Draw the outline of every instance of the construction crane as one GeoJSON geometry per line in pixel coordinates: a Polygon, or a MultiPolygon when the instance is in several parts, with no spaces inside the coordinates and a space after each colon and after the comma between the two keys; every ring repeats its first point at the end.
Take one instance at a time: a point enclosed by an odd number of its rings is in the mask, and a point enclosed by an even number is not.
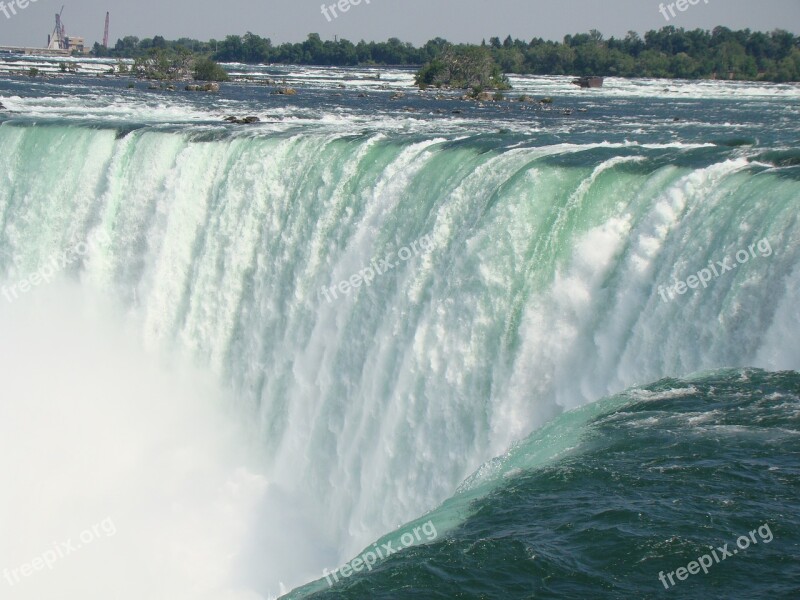
{"type": "Polygon", "coordinates": [[[65,38],[65,29],[61,17],[62,13],[63,15],[64,6],[62,5],[61,11],[55,15],[55,28],[53,32],[49,37],[48,42],[48,49],[66,49],[65,38]]]}
{"type": "Polygon", "coordinates": [[[108,12],[107,11],[105,21],[105,25],[103,41],[103,47],[108,48],[109,29],[110,13],[108,12]]]}
{"type": "Polygon", "coordinates": [[[60,44],[62,48],[66,47],[65,41],[66,39],[66,33],[64,24],[62,18],[63,11],[64,9],[64,5],[62,5],[60,13],[56,15],[56,29],[58,33],[58,39],[60,44]]]}

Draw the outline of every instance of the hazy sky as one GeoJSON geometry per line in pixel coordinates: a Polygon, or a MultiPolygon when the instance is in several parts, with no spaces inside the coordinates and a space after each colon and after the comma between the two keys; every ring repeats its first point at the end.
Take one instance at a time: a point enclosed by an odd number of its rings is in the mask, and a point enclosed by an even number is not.
{"type": "MultiPolygon", "coordinates": [[[[534,37],[561,40],[565,34],[586,32],[595,27],[607,36],[624,36],[629,29],[642,32],[669,24],[677,27],[710,29],[717,25],[765,31],[781,28],[800,33],[800,0],[703,0],[667,21],[659,11],[659,1],[645,0],[365,0],[329,21],[321,12],[322,0],[137,0],[29,0],[29,6],[6,18],[0,8],[0,45],[43,45],[54,24],[54,14],[65,4],[63,17],[68,35],[84,36],[89,44],[102,40],[105,11],[111,11],[110,45],[124,35],[135,35],[141,38],[162,35],[169,39],[190,37],[203,40],[251,31],[277,42],[302,41],[309,32],[317,32],[325,39],[333,39],[335,34],[355,42],[361,39],[380,41],[395,37],[418,44],[438,36],[454,41],[479,42],[483,38],[510,35],[527,41],[534,37]]],[[[323,0],[328,6],[339,0],[323,0]]]]}

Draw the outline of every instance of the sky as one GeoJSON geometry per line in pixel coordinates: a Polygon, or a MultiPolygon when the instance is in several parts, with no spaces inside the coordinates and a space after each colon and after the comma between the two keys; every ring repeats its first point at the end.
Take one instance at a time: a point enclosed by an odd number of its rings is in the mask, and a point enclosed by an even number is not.
{"type": "Polygon", "coordinates": [[[13,10],[8,7],[12,0],[0,0],[0,45],[42,46],[53,29],[55,13],[65,4],[63,19],[68,35],[85,37],[89,45],[102,40],[105,12],[111,11],[110,46],[119,38],[130,35],[141,38],[161,35],[168,39],[184,37],[206,40],[249,31],[271,39],[275,43],[304,40],[309,32],[319,33],[323,39],[346,38],[351,40],[384,41],[393,36],[418,45],[439,36],[454,42],[477,42],[497,35],[502,39],[508,35],[528,41],[536,37],[559,40],[569,33],[584,33],[596,28],[606,36],[624,36],[630,29],[640,33],[668,25],[690,29],[723,25],[733,29],[771,30],[781,28],[800,34],[800,0],[699,0],[682,12],[675,6],[675,17],[664,7],[669,20],[658,10],[662,3],[652,0],[227,0],[137,0],[14,0],[13,10]],[[340,1],[348,8],[346,12],[327,10],[328,18],[321,9],[322,4],[329,6],[340,1]]]}

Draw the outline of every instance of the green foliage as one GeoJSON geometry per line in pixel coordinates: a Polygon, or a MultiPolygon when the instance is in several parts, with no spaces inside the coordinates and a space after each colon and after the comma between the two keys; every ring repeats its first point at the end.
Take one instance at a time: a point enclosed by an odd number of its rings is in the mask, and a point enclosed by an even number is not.
{"type": "MultiPolygon", "coordinates": [[[[519,39],[491,37],[488,44],[477,46],[453,46],[441,38],[436,38],[417,48],[396,38],[377,43],[361,41],[356,44],[344,39],[323,41],[318,34],[310,34],[305,41],[274,46],[270,40],[249,32],[243,36],[231,35],[220,41],[203,42],[189,39],[170,41],[160,36],[142,39],[132,36],[122,38],[109,50],[95,44],[93,55],[151,60],[153,50],[171,54],[181,51],[223,62],[268,63],[345,66],[354,65],[424,65],[417,76],[422,85],[432,85],[455,74],[447,73],[453,52],[484,53],[498,66],[498,73],[562,75],[641,76],[655,77],[708,78],[716,73],[719,78],[758,79],[783,82],[800,80],[800,38],[787,31],[777,30],[770,33],[735,31],[720,26],[710,31],[699,29],[689,30],[667,26],[657,31],[649,31],[642,37],[631,31],[623,38],[606,38],[598,31],[566,36],[560,43],[536,38],[528,42],[519,39]]],[[[498,79],[497,72],[489,75],[498,79]]]]}
{"type": "Polygon", "coordinates": [[[222,82],[230,80],[227,73],[219,64],[208,58],[200,58],[195,63],[193,73],[195,80],[204,81],[222,82]]]}
{"type": "Polygon", "coordinates": [[[36,68],[30,68],[28,72],[28,74],[30,77],[34,77],[38,76],[39,72],[40,71],[36,68]]]}
{"type": "Polygon", "coordinates": [[[169,51],[158,48],[151,48],[145,57],[137,57],[131,70],[134,75],[138,78],[162,81],[189,79],[190,73],[191,53],[184,48],[169,51]]]}
{"type": "Polygon", "coordinates": [[[94,42],[91,52],[92,56],[100,58],[105,57],[111,56],[109,49],[101,46],[99,42],[94,42]]]}
{"type": "Polygon", "coordinates": [[[439,57],[435,58],[421,68],[416,75],[416,84],[423,88],[430,86],[464,89],[471,89],[477,93],[487,89],[509,89],[510,87],[498,64],[494,59],[492,53],[487,47],[468,46],[448,47],[439,57]]]}
{"type": "Polygon", "coordinates": [[[425,88],[432,85],[436,85],[436,82],[444,79],[447,71],[447,67],[444,61],[438,58],[436,58],[425,65],[418,71],[415,77],[415,83],[422,88],[425,88]]]}

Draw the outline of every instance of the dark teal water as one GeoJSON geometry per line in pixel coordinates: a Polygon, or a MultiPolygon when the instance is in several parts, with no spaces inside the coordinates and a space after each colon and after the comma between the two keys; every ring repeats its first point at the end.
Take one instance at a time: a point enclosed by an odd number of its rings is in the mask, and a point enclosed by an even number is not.
{"type": "MultiPolygon", "coordinates": [[[[800,598],[800,375],[794,372],[772,373],[756,370],[720,371],[688,380],[667,379],[600,402],[600,413],[588,420],[577,445],[566,456],[546,466],[518,473],[502,488],[473,503],[474,514],[463,525],[430,545],[410,548],[389,558],[369,574],[360,574],[310,598],[366,599],[421,598],[505,599],[510,598],[689,598],[800,598]],[[666,590],[657,575],[672,572],[725,543],[732,552],[738,537],[766,524],[773,536],[756,534],[757,543],[680,582],[666,590]]],[[[546,432],[556,436],[561,418],[546,432]]],[[[536,446],[539,433],[528,441],[536,446]]]]}

